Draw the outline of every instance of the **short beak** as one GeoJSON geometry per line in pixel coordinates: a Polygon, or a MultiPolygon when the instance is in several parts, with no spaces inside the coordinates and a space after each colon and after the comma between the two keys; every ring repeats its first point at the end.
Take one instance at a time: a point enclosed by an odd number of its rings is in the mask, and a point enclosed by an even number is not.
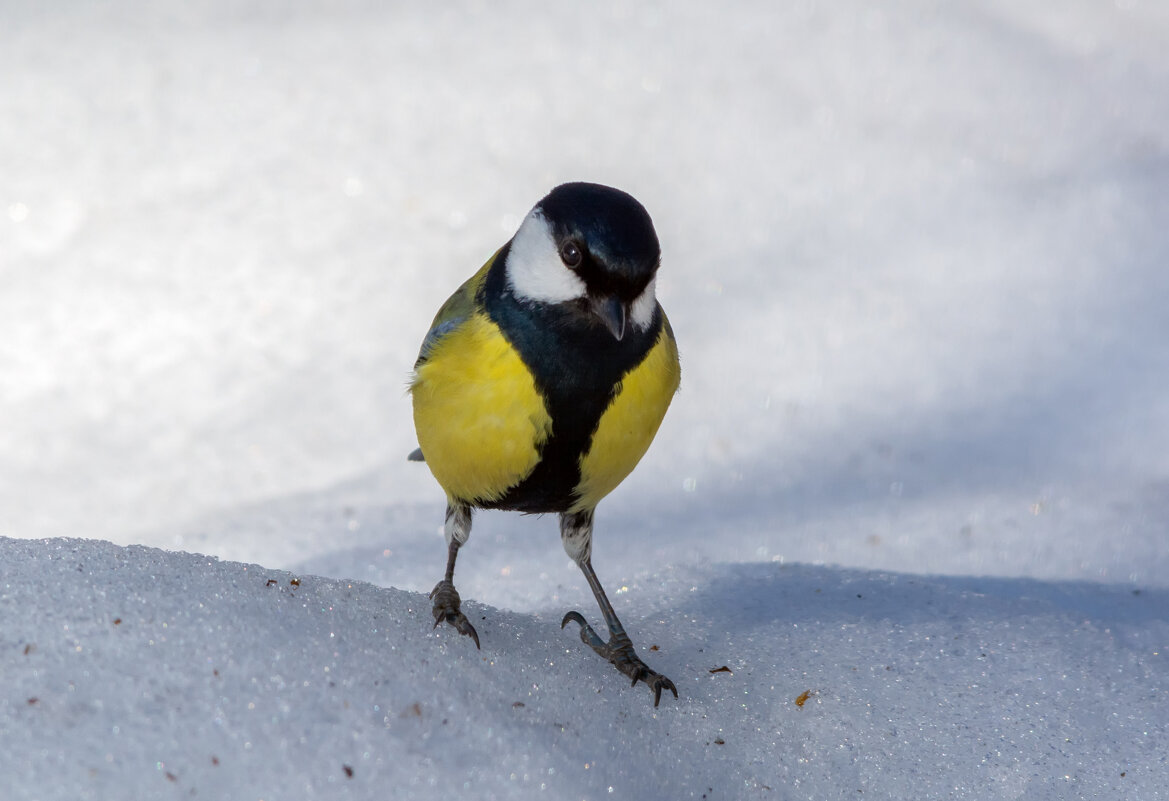
{"type": "Polygon", "coordinates": [[[602,322],[616,340],[621,340],[624,336],[626,324],[626,306],[617,298],[612,296],[604,297],[590,298],[590,306],[593,312],[602,322]]]}

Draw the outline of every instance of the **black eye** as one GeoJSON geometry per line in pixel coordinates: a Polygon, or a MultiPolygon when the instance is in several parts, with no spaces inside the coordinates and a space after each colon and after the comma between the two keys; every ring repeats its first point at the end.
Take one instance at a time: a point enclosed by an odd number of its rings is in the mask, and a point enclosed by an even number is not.
{"type": "Polygon", "coordinates": [[[583,259],[583,254],[581,249],[577,242],[573,240],[569,240],[561,245],[560,252],[560,256],[564,264],[571,269],[574,269],[580,265],[583,259]]]}

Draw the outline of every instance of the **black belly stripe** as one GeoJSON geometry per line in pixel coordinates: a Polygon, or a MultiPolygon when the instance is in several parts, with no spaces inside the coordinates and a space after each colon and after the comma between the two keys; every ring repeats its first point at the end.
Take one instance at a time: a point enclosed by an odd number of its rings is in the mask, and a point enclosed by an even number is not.
{"type": "Polygon", "coordinates": [[[580,481],[580,456],[588,450],[599,421],[615,395],[622,377],[643,360],[657,339],[661,326],[661,311],[656,309],[652,323],[644,332],[630,327],[621,341],[615,340],[581,303],[549,304],[522,303],[513,296],[503,271],[506,253],[501,251],[482,289],[484,307],[532,373],[552,421],[552,433],[541,452],[541,459],[532,473],[495,501],[476,501],[477,506],[535,513],[564,512],[577,500],[576,489],[580,481]]]}

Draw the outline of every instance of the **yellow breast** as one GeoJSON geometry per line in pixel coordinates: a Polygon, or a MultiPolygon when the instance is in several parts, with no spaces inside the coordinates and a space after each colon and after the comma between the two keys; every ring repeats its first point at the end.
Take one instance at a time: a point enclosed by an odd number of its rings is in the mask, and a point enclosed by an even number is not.
{"type": "Polygon", "coordinates": [[[575,512],[594,507],[632,471],[647,450],[657,431],[680,381],[680,368],[676,343],[668,323],[663,318],[663,326],[655,345],[640,364],[625,375],[614,398],[601,417],[588,451],[581,458],[581,481],[577,488],[578,500],[570,510],[575,512]]]}
{"type": "Polygon", "coordinates": [[[431,470],[451,501],[495,500],[533,471],[539,460],[539,450],[551,434],[552,423],[530,373],[493,321],[477,312],[435,344],[425,361],[418,366],[411,386],[415,423],[419,444],[431,470]]]}

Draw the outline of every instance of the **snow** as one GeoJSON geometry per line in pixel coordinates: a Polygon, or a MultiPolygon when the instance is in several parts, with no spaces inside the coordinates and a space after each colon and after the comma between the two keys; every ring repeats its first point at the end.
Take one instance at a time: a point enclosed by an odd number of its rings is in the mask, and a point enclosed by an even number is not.
{"type": "Polygon", "coordinates": [[[11,2],[0,31],[0,344],[0,774],[12,799],[380,797],[1162,799],[1169,790],[1169,271],[1169,7],[1144,0],[1038,2],[697,3],[531,7],[513,2],[412,7],[361,2],[11,2]],[[599,619],[586,583],[560,550],[554,519],[479,514],[455,578],[484,649],[431,622],[426,594],[443,571],[442,495],[425,468],[404,458],[415,445],[404,383],[425,329],[440,302],[512,233],[533,202],[563,180],[605,181],[633,193],[653,214],[665,254],[657,288],[683,349],[683,387],[642,466],[598,509],[594,564],[642,655],[680,688],[657,707],[558,624],[570,608],[599,619]]]}
{"type": "Polygon", "coordinates": [[[24,798],[442,797],[468,790],[473,797],[626,797],[630,798],[799,797],[918,797],[1162,797],[1167,766],[1164,649],[1169,592],[1084,583],[978,577],[944,578],[772,563],[683,566],[645,577],[619,596],[635,613],[645,652],[674,677],[682,697],[654,709],[644,688],[629,689],[615,672],[556,626],[561,611],[519,613],[466,602],[485,645],[480,653],[451,631],[426,632],[429,603],[418,593],[147,548],[81,540],[4,540],[4,742],[20,744],[0,754],[0,769],[24,798]]]}

